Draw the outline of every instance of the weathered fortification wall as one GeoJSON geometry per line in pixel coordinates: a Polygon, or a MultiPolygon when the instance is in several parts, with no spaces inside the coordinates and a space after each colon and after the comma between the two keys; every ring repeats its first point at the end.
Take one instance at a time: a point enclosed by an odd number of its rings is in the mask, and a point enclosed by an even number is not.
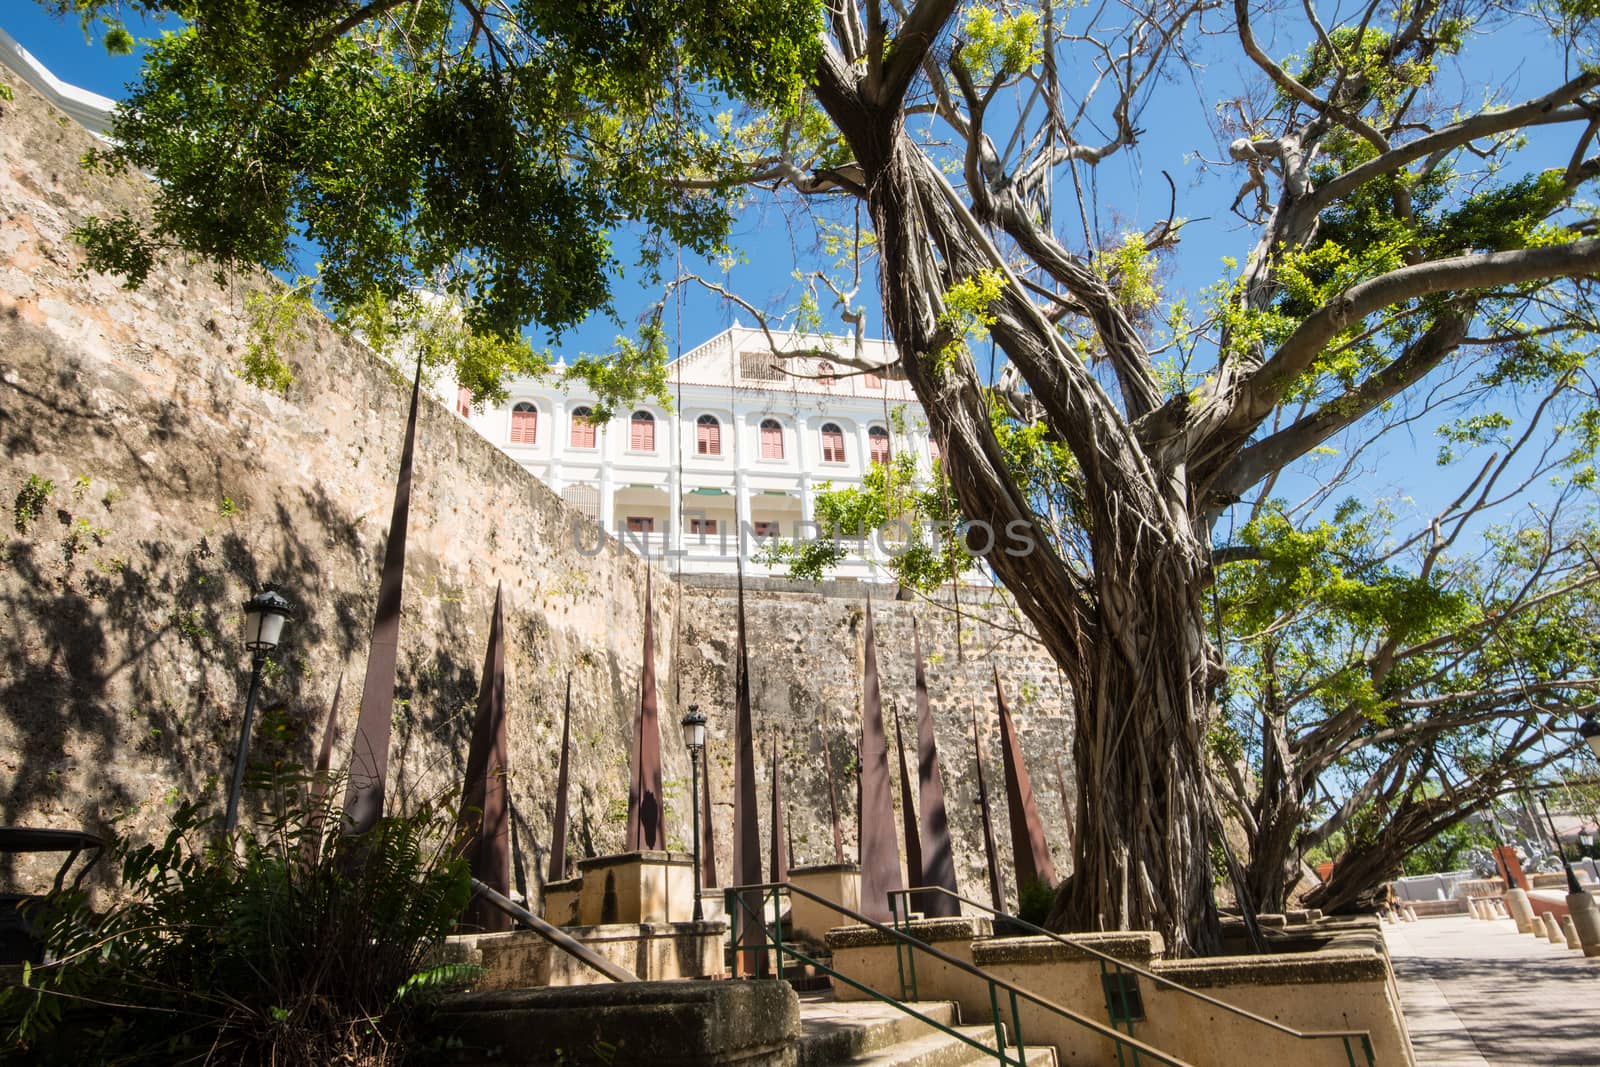
{"type": "MultiPolygon", "coordinates": [[[[266,681],[256,753],[306,762],[341,670],[346,737],[355,716],[409,385],[365,348],[316,320],[290,357],[297,378],[282,397],[243,383],[235,372],[246,337],[244,298],[275,283],[259,278],[216,283],[208,266],[173,259],[133,293],[106,276],[85,275],[68,231],[86,217],[148,210],[144,179],[86,174],[79,166],[90,137],[0,68],[17,99],[0,107],[0,480],[8,563],[0,574],[0,824],[156,830],[179,798],[221,796],[237,735],[248,661],[239,648],[239,603],[264,582],[278,583],[301,609],[266,681]],[[24,489],[35,476],[54,486],[31,522],[24,489]]],[[[420,417],[390,796],[437,790],[460,774],[496,581],[504,582],[508,599],[510,743],[518,834],[534,884],[543,879],[565,676],[574,673],[574,850],[608,852],[621,846],[627,746],[639,675],[645,565],[612,546],[593,558],[574,550],[573,514],[541,484],[446,411],[427,403],[420,417]]],[[[760,723],[786,725],[797,762],[789,784],[798,858],[819,860],[829,838],[819,765],[820,712],[842,774],[855,727],[858,598],[762,589],[753,599],[751,627],[760,723]]],[[[655,605],[669,797],[687,794],[688,765],[675,736],[676,657],[684,659],[683,702],[698,699],[715,720],[711,763],[722,813],[733,786],[726,733],[732,600],[723,591],[686,586],[690,623],[677,633],[678,584],[657,573],[655,605]]],[[[928,609],[883,605],[884,668],[892,705],[909,708],[909,617],[915,609],[927,623],[941,743],[960,760],[949,773],[964,873],[980,854],[962,740],[970,684],[995,637],[969,637],[964,674],[953,669],[953,628],[928,609]]],[[[1042,714],[1060,706],[1052,672],[1035,647],[1014,639],[997,650],[1038,757],[1064,748],[1066,733],[1042,714]]],[[[1053,771],[1035,771],[1053,842],[1064,844],[1053,771]]],[[[673,838],[687,844],[687,810],[668,813],[673,838]]],[[[731,842],[724,824],[717,840],[724,871],[731,842]]],[[[854,810],[854,785],[840,789],[848,818],[854,810]]]]}
{"type": "MultiPolygon", "coordinates": [[[[1070,725],[1063,711],[1069,703],[1054,664],[1001,596],[963,589],[958,612],[948,593],[929,600],[896,600],[882,588],[874,591],[873,608],[882,698],[890,740],[891,774],[898,783],[894,715],[900,715],[911,775],[917,774],[912,621],[920,630],[960,888],[977,899],[989,899],[973,757],[973,714],[976,709],[1002,867],[1009,872],[1010,848],[992,674],[997,667],[1021,737],[1037,803],[1059,872],[1069,870],[1069,837],[1061,796],[1061,775],[1071,789],[1070,725]]],[[[795,863],[833,862],[833,849],[823,745],[828,745],[836,777],[847,859],[854,859],[862,629],[867,590],[852,583],[806,584],[762,580],[747,586],[753,708],[763,820],[769,803],[772,738],[778,733],[783,794],[791,828],[795,863]]],[[[729,579],[707,577],[683,579],[682,700],[700,702],[723,744],[712,753],[713,795],[725,801],[714,813],[720,854],[731,834],[732,761],[731,738],[735,604],[729,579]]],[[[1006,887],[1015,904],[1015,880],[1006,873],[1006,887]]]]}

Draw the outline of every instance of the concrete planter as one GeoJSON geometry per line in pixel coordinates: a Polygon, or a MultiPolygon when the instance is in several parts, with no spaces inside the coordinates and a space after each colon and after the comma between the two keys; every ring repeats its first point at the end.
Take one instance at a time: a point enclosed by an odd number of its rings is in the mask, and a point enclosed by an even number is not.
{"type": "MultiPolygon", "coordinates": [[[[716,922],[665,924],[614,924],[567,927],[564,932],[593,951],[645,980],[664,980],[712,976],[722,973],[726,923],[716,922]]],[[[473,935],[451,939],[447,958],[484,967],[485,973],[474,985],[475,991],[495,991],[604,984],[611,982],[581,961],[549,943],[533,930],[516,930],[508,933],[473,935]]]]}
{"type": "Polygon", "coordinates": [[[645,851],[585,859],[578,863],[581,880],[578,904],[578,922],[586,926],[615,923],[662,923],[691,921],[694,891],[692,857],[686,854],[645,851]]]}
{"type": "Polygon", "coordinates": [[[585,1067],[589,1065],[648,1064],[652,1067],[690,1067],[732,1065],[743,1067],[793,1067],[799,1023],[798,999],[786,982],[752,980],[737,982],[652,982],[512,992],[470,993],[447,998],[429,1027],[445,1051],[430,1054],[430,1062],[459,1067],[585,1067]]]}
{"type": "Polygon", "coordinates": [[[542,916],[546,921],[558,926],[573,926],[579,923],[579,902],[582,879],[581,875],[557,882],[546,882],[542,898],[542,916]]]}
{"type": "MultiPolygon", "coordinates": [[[[829,864],[794,868],[789,871],[791,884],[855,911],[859,911],[860,895],[860,867],[855,864],[829,864]]],[[[791,925],[795,935],[822,942],[830,929],[855,923],[839,912],[798,894],[791,894],[789,898],[791,925]]]]}
{"type": "MultiPolygon", "coordinates": [[[[834,970],[870,988],[897,997],[901,995],[902,966],[895,939],[867,925],[849,925],[829,930],[825,940],[832,954],[834,970]]],[[[911,936],[969,964],[973,962],[973,941],[988,935],[992,926],[987,918],[962,917],[913,921],[910,925],[911,936]]],[[[922,952],[915,952],[916,999],[960,999],[959,992],[970,992],[964,983],[976,980],[922,952]]],[[[868,999],[868,995],[842,981],[834,981],[835,995],[841,1000],[868,999]]]]}
{"type": "MultiPolygon", "coordinates": [[[[1377,1065],[1415,1065],[1390,965],[1379,934],[1373,933],[1371,943],[1357,948],[1352,939],[1319,952],[1157,962],[1152,970],[1222,1001],[1300,1031],[1357,1029],[1370,1031],[1377,1065]]],[[[1335,1039],[1297,1040],[1168,989],[1145,983],[1152,988],[1145,996],[1147,1023],[1135,1025],[1137,1036],[1194,1063],[1253,1061],[1311,1067],[1348,1067],[1344,1045],[1335,1039]]],[[[1352,1048],[1358,1064],[1365,1062],[1359,1047],[1352,1048]]]]}
{"type": "MultiPolygon", "coordinates": [[[[1101,962],[1076,946],[1090,947],[1296,1031],[1367,1030],[1371,1036],[1376,1064],[1411,1067],[1414,1061],[1382,935],[1373,919],[1285,923],[1284,935],[1320,948],[1299,952],[1172,961],[1160,959],[1164,947],[1158,935],[1146,932],[1069,935],[1067,945],[1045,937],[979,938],[962,946],[964,920],[931,920],[913,925],[918,938],[1103,1026],[1111,1025],[1101,962]]],[[[1190,1063],[1263,1062],[1309,1067],[1349,1067],[1344,1043],[1334,1039],[1300,1040],[1144,977],[1126,977],[1138,999],[1131,1030],[1134,1037],[1190,1063]]],[[[1053,1044],[1060,1050],[1060,1064],[1116,1063],[1114,1044],[1081,1024],[1021,1001],[1015,1018],[1004,990],[998,994],[1002,1017],[1029,1044],[1053,1044]]],[[[869,927],[839,928],[828,935],[836,969],[873,987],[897,994],[900,970],[891,940],[869,927]]],[[[957,1000],[964,1020],[974,1024],[993,1020],[988,983],[923,956],[917,962],[918,997],[957,1000]]],[[[1357,1043],[1350,1048],[1358,1063],[1366,1062],[1357,1043]]],[[[841,1000],[858,995],[840,987],[841,1000]]]]}

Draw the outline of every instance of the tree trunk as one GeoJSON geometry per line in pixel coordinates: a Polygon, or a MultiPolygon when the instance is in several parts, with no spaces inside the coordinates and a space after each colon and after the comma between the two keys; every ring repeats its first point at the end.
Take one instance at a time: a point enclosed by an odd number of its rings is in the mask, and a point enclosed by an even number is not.
{"type": "MultiPolygon", "coordinates": [[[[993,265],[969,221],[959,218],[929,164],[894,121],[884,126],[861,100],[824,97],[823,102],[857,152],[878,244],[881,287],[888,326],[909,379],[945,452],[952,488],[967,520],[985,523],[996,541],[988,560],[1070,680],[1075,700],[1074,754],[1079,790],[1073,876],[1061,886],[1049,922],[1057,930],[1145,929],[1161,932],[1170,953],[1180,957],[1214,951],[1220,944],[1209,849],[1215,821],[1204,744],[1219,670],[1205,630],[1200,594],[1209,583],[1209,549],[1202,528],[1190,522],[1180,449],[1166,464],[1153,459],[1108,402],[1091,410],[1074,451],[1082,454],[1093,437],[1092,460],[1080,460],[1092,509],[1093,575],[1075,574],[1041,532],[989,425],[989,404],[969,360],[937,358],[945,345],[963,343],[940,318],[950,284],[993,265]],[[1021,552],[1008,534],[1019,523],[1037,542],[1021,552]]],[[[1025,297],[1010,292],[994,333],[1012,358],[1056,359],[1047,322],[1013,303],[1025,297]]]]}
{"type": "Polygon", "coordinates": [[[1220,931],[1214,900],[1210,846],[1216,831],[1204,740],[1211,706],[1206,633],[1198,601],[1200,575],[1186,572],[1195,555],[1178,550],[1148,558],[1095,556],[1103,621],[1080,663],[1063,666],[1073,680],[1076,729],[1073,744],[1079,790],[1073,874],[1062,886],[1046,926],[1059,930],[1150,929],[1161,932],[1172,956],[1208,954],[1220,949],[1220,931]]]}
{"type": "Polygon", "coordinates": [[[1305,816],[1296,778],[1285,776],[1278,779],[1276,790],[1269,796],[1264,785],[1256,806],[1256,828],[1250,839],[1249,855],[1245,870],[1246,888],[1257,910],[1266,913],[1283,912],[1288,906],[1290,895],[1301,878],[1299,851],[1295,843],[1305,816]]]}

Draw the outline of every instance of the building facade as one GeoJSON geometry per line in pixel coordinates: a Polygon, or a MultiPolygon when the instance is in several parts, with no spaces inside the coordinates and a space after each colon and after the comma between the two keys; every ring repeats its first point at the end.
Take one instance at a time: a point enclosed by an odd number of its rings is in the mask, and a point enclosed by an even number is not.
{"type": "MultiPolygon", "coordinates": [[[[855,352],[855,341],[846,337],[785,335],[776,338],[784,351],[811,350],[820,355],[777,360],[765,332],[736,325],[671,362],[667,374],[675,409],[643,401],[599,426],[588,419],[596,400],[579,381],[513,379],[505,402],[479,411],[461,400],[457,410],[471,425],[629,548],[687,572],[733,573],[741,547],[747,574],[769,574],[762,543],[770,538],[817,537],[814,507],[819,492],[860,484],[873,463],[910,451],[923,475],[930,472],[935,450],[922,409],[907,383],[831,361],[825,354],[855,352]]],[[[837,569],[838,576],[883,581],[882,562],[894,548],[870,531],[864,542],[846,542],[851,554],[837,569]]],[[[888,342],[868,341],[859,357],[868,364],[891,366],[897,356],[888,342]]]]}

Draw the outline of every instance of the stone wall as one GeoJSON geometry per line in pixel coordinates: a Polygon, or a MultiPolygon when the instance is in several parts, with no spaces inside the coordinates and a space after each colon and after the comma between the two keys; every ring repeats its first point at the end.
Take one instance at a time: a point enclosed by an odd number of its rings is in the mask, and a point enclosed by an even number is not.
{"type": "MultiPolygon", "coordinates": [[[[246,298],[277,284],[266,278],[216,280],[210,267],[173,256],[136,292],[85,270],[69,231],[86,217],[148,212],[150,191],[143,177],[93,175],[79,166],[91,138],[0,67],[16,98],[0,104],[0,488],[7,564],[0,574],[0,824],[154,832],[180,800],[222,797],[239,727],[249,660],[240,648],[240,603],[264,582],[277,583],[300,610],[265,678],[257,756],[306,763],[342,671],[344,744],[355,718],[410,384],[385,362],[322,320],[304,321],[289,360],[296,378],[283,396],[247,384],[236,373],[247,339],[246,298]]],[[[564,682],[573,676],[573,848],[576,855],[620,848],[626,801],[626,758],[638,686],[646,565],[610,544],[592,557],[576,549],[575,512],[451,413],[425,401],[418,428],[390,797],[443,790],[460,776],[496,581],[506,586],[511,755],[518,841],[534,891],[544,877],[564,682]]],[[[843,781],[840,799],[852,838],[861,595],[846,588],[767,583],[752,594],[751,620],[758,727],[784,727],[796,860],[832,858],[818,746],[827,738],[843,781]]],[[[951,615],[937,604],[880,603],[886,704],[910,710],[909,626],[913,614],[923,622],[964,888],[981,885],[966,730],[991,660],[1000,664],[1035,762],[1035,784],[1059,862],[1065,841],[1051,755],[1068,755],[1054,670],[1031,642],[969,618],[958,663],[951,615]]],[[[728,871],[732,601],[726,589],[656,572],[654,589],[671,843],[688,846],[688,765],[674,728],[680,705],[697,699],[713,718],[712,770],[722,871],[728,871]]],[[[0,860],[0,880],[35,884],[42,866],[0,860]]],[[[990,778],[1000,798],[999,756],[986,718],[990,778]]],[[[1000,623],[1006,606],[996,598],[978,610],[1000,623]]]]}
{"type": "MultiPolygon", "coordinates": [[[[920,631],[961,892],[985,902],[989,897],[973,760],[973,714],[977,717],[1007,893],[1016,904],[992,675],[997,667],[1020,734],[1037,804],[1059,873],[1069,870],[1069,842],[1060,784],[1071,785],[1070,726],[1062,710],[1070,704],[1055,666],[1005,597],[963,588],[959,603],[949,594],[900,601],[882,587],[873,590],[873,612],[892,778],[899,783],[894,716],[898,713],[908,749],[907,766],[917,774],[912,622],[920,631]]],[[[834,862],[823,745],[830,746],[848,860],[854,860],[863,619],[867,588],[852,582],[809,584],[760,579],[747,584],[753,715],[758,740],[757,773],[764,821],[770,798],[772,735],[779,734],[781,781],[797,864],[834,862]]],[[[713,797],[719,857],[731,850],[733,657],[735,608],[731,580],[715,576],[683,578],[682,702],[698,702],[711,720],[713,797]]],[[[763,821],[763,855],[770,848],[763,821]]]]}

